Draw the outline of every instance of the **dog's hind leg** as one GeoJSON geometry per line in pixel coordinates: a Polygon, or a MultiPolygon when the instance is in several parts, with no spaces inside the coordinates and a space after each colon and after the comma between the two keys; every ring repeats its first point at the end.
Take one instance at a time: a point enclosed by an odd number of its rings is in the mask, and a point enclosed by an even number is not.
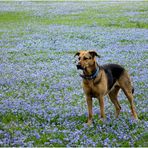
{"type": "Polygon", "coordinates": [[[133,92],[133,88],[131,83],[130,78],[127,72],[126,72],[120,77],[119,82],[120,86],[124,93],[127,97],[129,101],[131,107],[131,111],[134,118],[137,119],[138,119],[138,118],[135,108],[134,102],[133,99],[134,101],[133,92]]]}
{"type": "Polygon", "coordinates": [[[133,98],[134,100],[132,92],[124,88],[123,89],[123,90],[129,101],[131,107],[131,111],[134,118],[137,119],[138,119],[137,113],[136,112],[134,103],[133,98]]]}
{"type": "Polygon", "coordinates": [[[118,93],[120,89],[120,87],[119,86],[115,86],[113,90],[108,94],[109,96],[109,97],[114,105],[116,110],[116,119],[118,117],[121,109],[121,107],[118,100],[118,93]]]}

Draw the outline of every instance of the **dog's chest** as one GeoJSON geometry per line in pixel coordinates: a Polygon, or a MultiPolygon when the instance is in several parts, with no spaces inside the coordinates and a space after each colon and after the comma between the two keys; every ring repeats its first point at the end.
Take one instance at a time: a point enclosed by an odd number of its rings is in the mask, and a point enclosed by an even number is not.
{"type": "Polygon", "coordinates": [[[92,80],[84,83],[83,82],[83,87],[84,91],[86,94],[91,96],[92,97],[99,97],[101,93],[105,91],[106,90],[103,90],[107,88],[105,86],[101,86],[104,84],[100,82],[96,84],[96,82],[92,80]]]}
{"type": "Polygon", "coordinates": [[[98,97],[99,95],[99,93],[98,88],[99,90],[98,86],[96,86],[92,83],[93,84],[89,84],[89,93],[91,97],[98,97]]]}
{"type": "Polygon", "coordinates": [[[92,80],[91,82],[90,80],[88,84],[87,82],[87,87],[91,89],[94,89],[95,85],[94,81],[92,80]]]}

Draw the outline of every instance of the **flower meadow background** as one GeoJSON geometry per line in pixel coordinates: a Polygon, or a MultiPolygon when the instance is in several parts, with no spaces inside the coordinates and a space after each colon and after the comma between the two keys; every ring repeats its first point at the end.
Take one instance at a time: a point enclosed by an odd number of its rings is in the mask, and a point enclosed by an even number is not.
{"type": "Polygon", "coordinates": [[[109,146],[113,147],[122,146],[148,146],[148,113],[148,98],[147,100],[148,92],[148,2],[67,2],[1,2],[0,3],[0,146],[68,146],[80,146],[84,147],[109,146]],[[103,122],[99,120],[99,108],[98,101],[94,98],[94,121],[93,125],[89,127],[85,123],[87,115],[87,108],[84,95],[81,86],[81,78],[80,78],[74,62],[74,55],[77,51],[82,49],[86,50],[88,49],[95,50],[102,56],[98,61],[99,64],[112,63],[117,63],[126,67],[131,75],[135,89],[134,100],[140,121],[134,121],[131,117],[130,109],[128,101],[121,91],[119,98],[122,107],[122,111],[118,119],[115,119],[114,112],[114,106],[106,96],[105,101],[105,108],[106,118],[103,122]]]}

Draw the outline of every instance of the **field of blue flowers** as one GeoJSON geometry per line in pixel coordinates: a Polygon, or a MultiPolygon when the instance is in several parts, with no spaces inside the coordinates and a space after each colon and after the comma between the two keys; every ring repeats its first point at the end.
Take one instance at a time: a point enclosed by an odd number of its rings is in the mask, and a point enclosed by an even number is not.
{"type": "Polygon", "coordinates": [[[148,2],[18,2],[1,2],[0,3],[0,146],[55,146],[73,147],[77,146],[86,147],[109,146],[113,147],[122,146],[148,146],[148,98],[147,100],[148,92],[148,2]],[[87,126],[85,123],[87,116],[87,108],[84,95],[81,86],[81,79],[75,65],[73,56],[77,51],[91,49],[95,50],[102,56],[98,61],[99,64],[112,63],[117,63],[122,65],[127,68],[131,76],[135,88],[134,101],[139,118],[139,121],[132,120],[128,101],[121,91],[119,98],[122,108],[122,112],[117,120],[114,115],[114,106],[106,96],[105,101],[105,108],[106,118],[103,122],[99,120],[99,106],[97,100],[94,99],[94,122],[92,126],[87,126]]]}

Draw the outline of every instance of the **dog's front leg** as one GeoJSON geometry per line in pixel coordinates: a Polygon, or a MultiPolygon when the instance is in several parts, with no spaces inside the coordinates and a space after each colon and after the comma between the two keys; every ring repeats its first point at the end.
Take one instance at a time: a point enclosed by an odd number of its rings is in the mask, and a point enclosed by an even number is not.
{"type": "Polygon", "coordinates": [[[90,125],[92,124],[92,113],[93,115],[92,110],[92,97],[88,96],[86,98],[88,110],[88,115],[87,124],[90,125]]]}
{"type": "Polygon", "coordinates": [[[101,118],[104,119],[105,118],[104,105],[104,96],[101,96],[97,99],[99,100],[100,110],[101,118]]]}

